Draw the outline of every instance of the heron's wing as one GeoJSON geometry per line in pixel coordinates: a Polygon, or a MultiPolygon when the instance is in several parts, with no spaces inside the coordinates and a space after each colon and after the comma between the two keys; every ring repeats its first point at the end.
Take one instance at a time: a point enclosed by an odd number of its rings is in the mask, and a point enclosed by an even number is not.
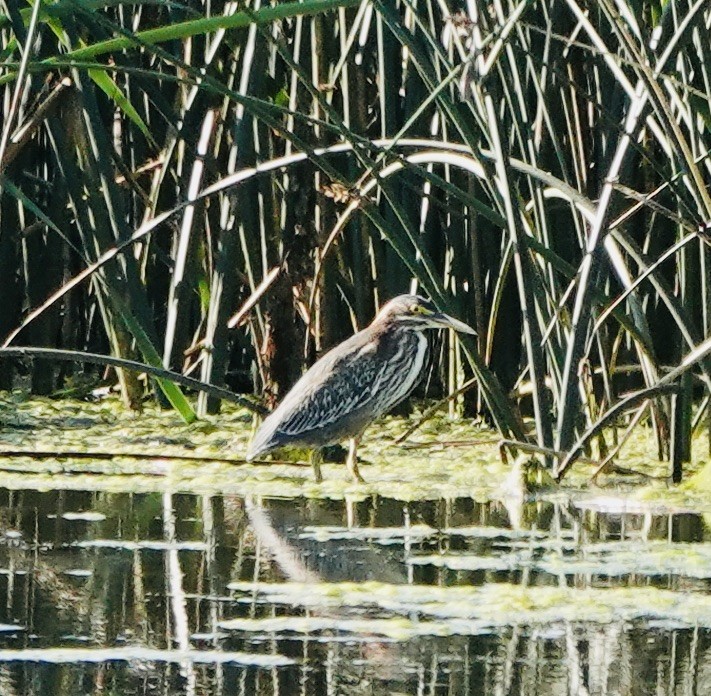
{"type": "Polygon", "coordinates": [[[364,351],[340,361],[316,387],[308,392],[298,403],[290,404],[289,412],[277,430],[284,435],[293,436],[331,425],[361,408],[369,407],[374,419],[409,393],[407,381],[413,381],[408,369],[403,370],[400,361],[383,360],[374,353],[364,351]]]}

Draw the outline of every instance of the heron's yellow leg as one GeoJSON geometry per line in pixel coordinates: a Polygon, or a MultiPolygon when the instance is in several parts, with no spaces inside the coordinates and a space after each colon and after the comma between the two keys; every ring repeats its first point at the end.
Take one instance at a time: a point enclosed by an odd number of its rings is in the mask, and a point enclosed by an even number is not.
{"type": "Polygon", "coordinates": [[[357,447],[359,443],[360,436],[351,438],[349,444],[349,450],[346,463],[351,476],[354,482],[365,483],[365,481],[359,471],[357,460],[357,447]]]}
{"type": "Polygon", "coordinates": [[[310,461],[314,474],[315,481],[319,483],[323,481],[321,469],[321,464],[323,460],[322,450],[318,448],[311,451],[310,457],[310,461]]]}

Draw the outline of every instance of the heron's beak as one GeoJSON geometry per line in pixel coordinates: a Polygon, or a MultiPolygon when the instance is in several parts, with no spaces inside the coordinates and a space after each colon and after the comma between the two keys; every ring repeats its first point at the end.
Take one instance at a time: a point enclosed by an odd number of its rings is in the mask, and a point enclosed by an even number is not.
{"type": "Polygon", "coordinates": [[[472,328],[466,324],[446,314],[440,312],[436,312],[429,317],[433,324],[447,328],[451,328],[459,332],[475,335],[477,332],[472,328]]]}

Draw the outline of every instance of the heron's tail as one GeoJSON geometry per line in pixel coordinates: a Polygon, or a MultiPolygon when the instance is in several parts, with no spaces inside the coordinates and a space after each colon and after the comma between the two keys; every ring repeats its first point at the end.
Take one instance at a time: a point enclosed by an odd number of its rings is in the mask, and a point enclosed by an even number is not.
{"type": "Polygon", "coordinates": [[[257,457],[268,452],[275,447],[273,428],[267,417],[262,423],[258,429],[248,447],[246,458],[247,461],[251,461],[257,457]]]}
{"type": "Polygon", "coordinates": [[[260,443],[257,438],[258,432],[249,444],[246,455],[246,460],[251,461],[260,455],[264,450],[263,443],[260,443]]]}

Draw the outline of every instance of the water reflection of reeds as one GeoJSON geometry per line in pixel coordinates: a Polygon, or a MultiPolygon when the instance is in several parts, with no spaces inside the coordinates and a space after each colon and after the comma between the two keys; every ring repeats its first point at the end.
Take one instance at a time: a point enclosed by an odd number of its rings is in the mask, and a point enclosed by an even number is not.
{"type": "Polygon", "coordinates": [[[616,589],[646,598],[655,589],[703,607],[711,564],[704,561],[709,534],[701,517],[688,514],[661,515],[539,501],[513,516],[524,523],[513,529],[506,506],[467,499],[413,503],[377,498],[355,501],[267,500],[162,494],[4,492],[0,496],[0,514],[5,532],[0,549],[0,681],[3,694],[323,694],[595,694],[704,693],[711,685],[707,665],[711,646],[711,624],[701,611],[695,626],[661,606],[641,606],[634,621],[616,618],[604,623],[569,613],[554,621],[496,621],[467,634],[462,616],[481,613],[476,606],[432,606],[458,590],[491,593],[508,586],[532,592],[616,589]],[[334,597],[350,580],[352,588],[373,588],[364,601],[318,602],[320,595],[334,597]],[[647,560],[663,551],[676,561],[654,572],[647,560]],[[623,554],[640,556],[639,570],[624,572],[623,554]],[[397,595],[400,609],[387,608],[380,597],[397,595]],[[414,632],[397,640],[391,629],[397,626],[414,632]],[[557,553],[559,565],[546,569],[540,566],[557,553]],[[600,567],[580,572],[581,558],[600,567]],[[688,563],[674,553],[683,546],[688,552],[688,563]],[[285,590],[278,602],[269,594],[285,590]]]}

